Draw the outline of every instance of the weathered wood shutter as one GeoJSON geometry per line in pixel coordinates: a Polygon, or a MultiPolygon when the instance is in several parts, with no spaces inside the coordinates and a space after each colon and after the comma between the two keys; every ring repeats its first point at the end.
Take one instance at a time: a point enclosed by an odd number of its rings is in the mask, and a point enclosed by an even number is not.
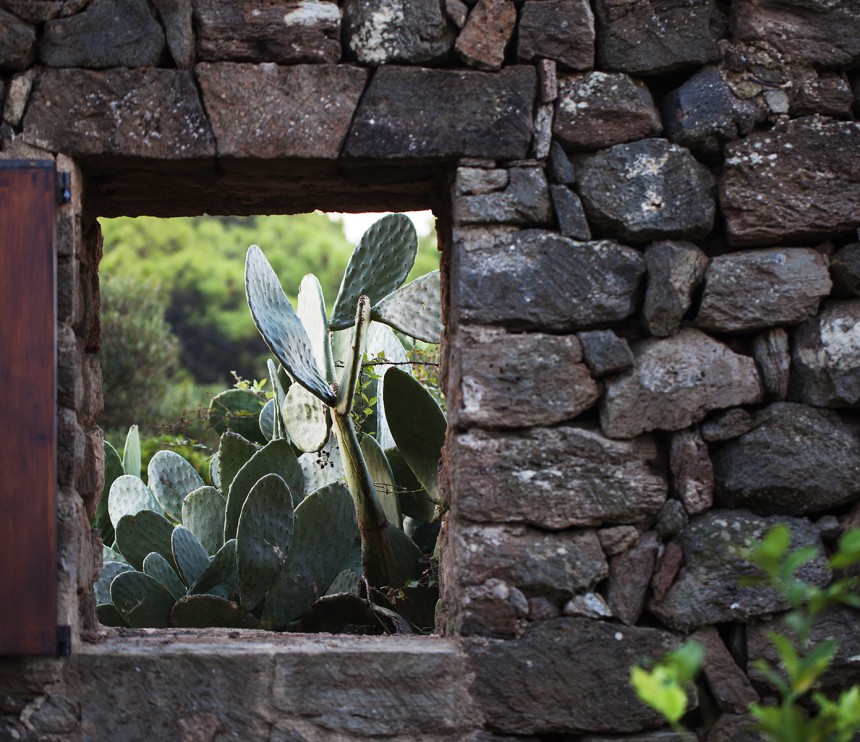
{"type": "Polygon", "coordinates": [[[0,654],[54,654],[57,646],[56,539],[55,491],[56,483],[56,274],[54,241],[57,182],[53,162],[0,161],[0,654]]]}

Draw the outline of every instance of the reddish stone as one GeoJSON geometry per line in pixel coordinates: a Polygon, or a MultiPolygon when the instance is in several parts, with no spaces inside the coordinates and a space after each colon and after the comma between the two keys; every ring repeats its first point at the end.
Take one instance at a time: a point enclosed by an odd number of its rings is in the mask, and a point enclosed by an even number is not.
{"type": "Polygon", "coordinates": [[[691,638],[701,643],[705,651],[704,673],[710,689],[720,707],[723,711],[740,714],[745,712],[750,704],[760,701],[747,676],[737,664],[723,642],[715,627],[704,627],[693,633],[691,638]]]}
{"type": "Polygon", "coordinates": [[[651,586],[655,601],[662,601],[666,593],[673,583],[683,563],[683,550],[676,542],[670,542],[665,547],[652,577],[651,586]]]}
{"type": "Polygon", "coordinates": [[[588,0],[526,0],[522,8],[518,27],[517,60],[528,62],[546,59],[555,60],[564,68],[584,70],[593,68],[595,39],[594,17],[588,0]]]}
{"type": "Polygon", "coordinates": [[[499,70],[504,60],[505,49],[512,35],[516,23],[517,13],[513,0],[478,0],[456,41],[455,48],[467,64],[483,70],[499,70]]]}
{"type": "Polygon", "coordinates": [[[713,500],[714,474],[707,447],[698,431],[691,429],[676,432],[672,437],[670,448],[670,467],[673,477],[673,491],[682,502],[688,514],[692,515],[703,511],[711,507],[713,500]]]}
{"type": "Polygon", "coordinates": [[[654,532],[644,534],[634,547],[610,559],[607,601],[614,615],[627,625],[632,625],[636,623],[643,610],[649,585],[653,576],[659,545],[659,540],[654,532]]]}

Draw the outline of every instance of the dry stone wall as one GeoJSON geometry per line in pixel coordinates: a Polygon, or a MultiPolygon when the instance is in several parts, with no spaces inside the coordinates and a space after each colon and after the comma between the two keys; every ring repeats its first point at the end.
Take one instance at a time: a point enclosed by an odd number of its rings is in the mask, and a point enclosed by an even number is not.
{"type": "MultiPolygon", "coordinates": [[[[0,157],[51,158],[72,175],[72,200],[58,220],[60,622],[75,626],[75,642],[93,641],[69,660],[0,662],[1,735],[19,739],[145,738],[153,709],[172,692],[158,677],[177,665],[187,686],[229,667],[261,688],[250,704],[226,687],[211,687],[190,715],[174,712],[157,722],[176,739],[303,739],[383,736],[415,739],[466,738],[674,739],[627,687],[630,663],[658,655],[692,635],[706,646],[700,736],[712,742],[752,738],[746,706],[775,692],[750,661],[769,654],[766,632],[786,606],[777,594],[739,584],[752,570],[734,552],[778,522],[819,552],[803,576],[821,586],[833,578],[824,560],[841,532],[860,523],[860,123],[860,12],[854,0],[278,0],[264,4],[214,0],[0,0],[0,157]],[[308,645],[229,645],[171,636],[163,655],[143,638],[92,631],[93,539],[85,526],[100,491],[98,310],[96,214],[297,211],[307,208],[405,208],[423,204],[437,208],[444,251],[449,429],[444,463],[450,509],[444,532],[445,642],[391,645],[391,676],[366,691],[370,705],[393,694],[404,702],[381,717],[362,712],[361,672],[386,675],[371,659],[378,645],[318,639],[308,645]],[[307,657],[328,652],[330,669],[309,676],[320,694],[286,702],[278,688],[307,657]],[[147,700],[119,716],[99,696],[147,700]],[[437,691],[437,719],[420,694],[429,681],[437,691]]],[[[823,617],[816,631],[843,644],[827,683],[837,688],[857,681],[857,613],[847,608],[823,617]]]]}

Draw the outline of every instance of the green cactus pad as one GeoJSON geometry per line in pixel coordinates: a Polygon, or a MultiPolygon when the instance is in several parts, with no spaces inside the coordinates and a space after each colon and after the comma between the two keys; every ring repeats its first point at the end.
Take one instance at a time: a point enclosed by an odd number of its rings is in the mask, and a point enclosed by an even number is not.
{"type": "Polygon", "coordinates": [[[123,468],[125,474],[140,477],[142,473],[141,452],[139,430],[137,425],[131,425],[127,434],[123,451],[123,468]]]}
{"type": "Polygon", "coordinates": [[[182,503],[187,494],[203,486],[203,480],[191,464],[178,454],[172,451],[164,450],[157,452],[150,461],[148,468],[148,484],[158,502],[168,516],[177,521],[181,520],[182,510],[182,503]]]}
{"type": "Polygon", "coordinates": [[[143,510],[134,515],[124,515],[116,525],[117,548],[129,563],[137,570],[141,570],[143,561],[148,554],[154,551],[159,553],[168,560],[172,560],[171,539],[174,527],[165,517],[150,510],[143,510]]]}
{"type": "Polygon", "coordinates": [[[438,466],[444,442],[447,425],[445,416],[432,396],[415,378],[397,368],[389,368],[385,374],[383,392],[386,414],[392,435],[404,459],[430,497],[436,502],[440,502],[438,478],[438,466]]]}
{"type": "Polygon", "coordinates": [[[129,564],[123,555],[119,551],[105,544],[103,547],[103,562],[106,563],[112,561],[123,562],[121,563],[129,564]]]}
{"type": "Polygon", "coordinates": [[[329,382],[335,381],[335,372],[330,348],[329,329],[326,313],[326,306],[322,288],[316,276],[309,274],[302,279],[299,290],[297,305],[297,314],[306,330],[319,369],[329,382]]]}
{"type": "Polygon", "coordinates": [[[251,629],[260,629],[260,623],[256,618],[237,604],[222,597],[213,595],[189,595],[178,600],[171,610],[170,619],[171,625],[176,628],[206,628],[213,627],[251,629]]]}
{"type": "Polygon", "coordinates": [[[282,439],[271,442],[252,456],[237,474],[230,487],[227,502],[224,535],[225,541],[235,537],[241,510],[249,492],[256,482],[265,475],[271,473],[277,474],[285,481],[291,492],[302,493],[304,486],[304,475],[290,443],[282,439]]]}
{"type": "Polygon", "coordinates": [[[122,475],[115,480],[111,487],[108,498],[108,510],[111,521],[115,528],[122,517],[126,515],[132,515],[143,510],[149,510],[160,514],[164,512],[151,491],[139,477],[131,475],[122,475]]]}
{"type": "Polygon", "coordinates": [[[97,605],[97,615],[99,623],[107,627],[128,627],[128,624],[120,613],[112,603],[97,605]]]}
{"type": "Polygon", "coordinates": [[[189,589],[189,594],[215,594],[226,598],[238,590],[238,579],[236,553],[236,539],[231,539],[215,554],[208,566],[189,589]]]}
{"type": "MultiPolygon", "coordinates": [[[[369,358],[378,358],[381,352],[383,358],[394,363],[405,364],[408,359],[406,350],[391,328],[386,325],[376,322],[372,322],[368,333],[367,354],[369,358]]],[[[382,392],[384,375],[386,370],[392,366],[388,364],[380,364],[375,366],[374,371],[379,377],[369,390],[368,394],[377,398],[375,414],[376,432],[377,440],[383,449],[395,446],[384,413],[384,405],[382,392]]],[[[407,365],[403,369],[410,369],[407,365]]]]}
{"type": "Polygon", "coordinates": [[[132,567],[126,563],[114,561],[105,562],[98,580],[94,584],[94,589],[97,605],[101,605],[111,603],[110,588],[110,584],[115,577],[122,572],[133,571],[132,567]]]}
{"type": "Polygon", "coordinates": [[[296,381],[328,405],[334,405],[334,394],[320,371],[314,356],[313,348],[303,325],[290,304],[274,272],[259,247],[252,245],[247,251],[245,277],[247,299],[255,323],[268,346],[284,367],[296,381]]]}
{"type": "Polygon", "coordinates": [[[385,450],[388,461],[394,475],[400,508],[402,514],[428,523],[434,519],[436,505],[421,485],[397,448],[390,448],[385,450]]]}
{"type": "Polygon", "coordinates": [[[223,544],[224,523],[226,507],[226,501],[216,489],[212,487],[204,486],[188,494],[182,504],[182,523],[194,534],[210,555],[214,555],[223,544]]]}
{"type": "Polygon", "coordinates": [[[209,477],[212,482],[214,487],[220,490],[221,488],[221,482],[220,461],[217,452],[209,458],[209,477]]]}
{"type": "Polygon", "coordinates": [[[171,593],[155,579],[141,572],[132,571],[119,574],[110,584],[111,601],[131,628],[168,628],[170,611],[175,601],[171,593]]]}
{"type": "Polygon", "coordinates": [[[287,559],[265,601],[262,616],[263,624],[271,628],[282,628],[290,621],[303,613],[323,593],[342,570],[351,548],[355,532],[355,511],[351,496],[343,484],[331,484],[311,494],[295,509],[295,523],[292,545],[287,559]]]}
{"type": "Polygon", "coordinates": [[[277,474],[269,474],[258,480],[249,493],[242,509],[237,531],[237,559],[240,599],[242,606],[252,611],[262,600],[274,582],[285,562],[292,542],[294,526],[294,514],[291,494],[286,483],[277,474]]]}
{"type": "Polygon", "coordinates": [[[305,478],[304,496],[331,483],[337,482],[346,483],[345,475],[337,441],[335,436],[331,435],[325,446],[319,452],[303,454],[297,457],[305,478]]]}
{"type": "Polygon", "coordinates": [[[360,445],[378,497],[388,520],[393,525],[399,528],[402,526],[402,516],[393,473],[384,452],[375,439],[367,435],[362,435],[360,445]]]}
{"type": "Polygon", "coordinates": [[[402,285],[414,263],[418,244],[416,231],[410,219],[402,214],[392,214],[384,217],[371,226],[364,234],[350,257],[330,319],[330,327],[334,330],[341,330],[353,326],[358,298],[362,295],[370,297],[371,307],[402,285]]]}
{"type": "Polygon", "coordinates": [[[110,488],[115,480],[124,474],[122,460],[118,452],[109,442],[104,441],[105,471],[103,490],[97,506],[96,513],[93,519],[92,525],[100,530],[103,543],[112,543],[114,539],[114,527],[111,521],[108,508],[110,488]]]}
{"type": "Polygon", "coordinates": [[[249,389],[237,389],[233,388],[222,392],[212,398],[208,412],[208,422],[220,435],[230,430],[250,440],[260,443],[266,443],[259,428],[259,416],[265,402],[257,393],[249,389]]]}
{"type": "Polygon", "coordinates": [[[268,441],[275,439],[275,399],[269,399],[260,412],[259,421],[260,430],[264,438],[268,441]]]}
{"type": "Polygon", "coordinates": [[[183,526],[177,526],[173,532],[171,542],[173,560],[177,567],[182,581],[187,585],[193,585],[198,578],[209,565],[210,561],[209,554],[193,533],[183,526]]]}
{"type": "Polygon", "coordinates": [[[329,437],[331,429],[331,420],[328,408],[322,402],[299,385],[292,385],[287,393],[282,410],[282,416],[288,433],[293,444],[303,451],[310,453],[319,451],[326,443],[329,437]]]}
{"type": "Polygon", "coordinates": [[[144,559],[143,566],[143,572],[156,580],[169,591],[176,601],[187,594],[187,589],[178,576],[173,566],[162,556],[156,552],[152,552],[144,559]]]}
{"type": "Polygon", "coordinates": [[[374,307],[372,313],[372,319],[390,326],[406,335],[430,343],[440,343],[443,327],[441,310],[440,273],[437,269],[420,277],[387,296],[374,307]]]}
{"type": "Polygon", "coordinates": [[[357,595],[361,594],[361,589],[362,585],[360,577],[351,569],[346,569],[339,573],[327,590],[326,595],[345,594],[345,593],[357,595]]]}
{"type": "Polygon", "coordinates": [[[220,475],[220,487],[222,495],[226,498],[229,489],[237,473],[250,459],[260,449],[244,437],[234,432],[226,432],[221,435],[217,456],[220,475]]]}
{"type": "Polygon", "coordinates": [[[410,581],[418,578],[422,571],[420,564],[423,555],[418,546],[402,531],[389,524],[381,533],[381,550],[385,558],[379,563],[384,566],[384,570],[375,575],[367,566],[367,578],[372,586],[381,587],[400,588],[410,581]]]}

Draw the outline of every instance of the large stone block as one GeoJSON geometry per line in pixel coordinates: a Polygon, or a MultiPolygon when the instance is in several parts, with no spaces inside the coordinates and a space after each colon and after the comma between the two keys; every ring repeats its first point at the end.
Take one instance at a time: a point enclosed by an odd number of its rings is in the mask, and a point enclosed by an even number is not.
{"type": "Polygon", "coordinates": [[[184,159],[215,156],[215,143],[191,72],[165,69],[114,70],[102,72],[73,69],[46,70],[37,78],[24,119],[23,137],[28,143],[74,156],[109,155],[155,159],[184,159]]]}
{"type": "Polygon", "coordinates": [[[2,31],[0,35],[0,68],[22,70],[28,67],[34,60],[36,49],[36,31],[35,27],[26,23],[15,15],[0,8],[0,27],[2,31]]]}
{"type": "Polygon", "coordinates": [[[644,260],[637,250],[612,241],[576,242],[553,233],[539,230],[462,229],[455,232],[452,265],[452,285],[453,305],[457,314],[455,321],[503,325],[516,329],[570,331],[622,320],[636,312],[639,286],[645,270],[644,260]]]}
{"type": "Polygon", "coordinates": [[[497,73],[470,71],[383,66],[374,75],[355,116],[344,152],[351,157],[382,159],[471,157],[516,160],[527,156],[532,137],[532,126],[537,80],[534,68],[521,66],[508,67],[497,73]]]}
{"type": "Polygon", "coordinates": [[[508,734],[580,734],[588,732],[632,732],[663,726],[663,719],[637,699],[629,680],[630,667],[645,657],[658,658],[678,645],[680,640],[669,632],[655,629],[629,627],[583,618],[560,618],[532,625],[522,638],[510,641],[471,639],[464,640],[463,647],[469,659],[468,666],[475,675],[472,693],[485,715],[489,729],[508,734]]]}
{"type": "Polygon", "coordinates": [[[459,168],[455,184],[454,219],[456,224],[528,224],[547,225],[551,220],[550,197],[546,177],[541,167],[512,167],[507,170],[481,170],[474,168],[459,168]],[[503,172],[504,178],[498,177],[503,172]],[[495,183],[500,184],[494,188],[495,183]]]}
{"type": "Polygon", "coordinates": [[[860,155],[860,123],[834,122],[817,117],[807,117],[777,125],[772,131],[752,134],[743,141],[727,145],[725,167],[720,186],[720,204],[726,220],[730,241],[736,245],[774,244],[780,242],[802,242],[857,228],[860,224],[860,171],[854,166],[860,155]]]}
{"type": "Polygon", "coordinates": [[[540,59],[550,59],[555,61],[563,68],[585,70],[593,67],[595,39],[594,17],[588,0],[526,0],[522,7],[518,26],[517,57],[519,61],[530,62],[540,59]]]}
{"type": "Polygon", "coordinates": [[[339,62],[341,55],[341,12],[337,3],[324,0],[275,0],[261,4],[250,0],[194,0],[194,16],[197,39],[198,59],[205,61],[241,61],[286,63],[305,62],[330,63],[339,62]]]}
{"type": "Polygon", "coordinates": [[[762,401],[763,390],[753,359],[736,353],[718,341],[693,328],[685,328],[672,337],[661,339],[649,338],[633,346],[635,364],[632,369],[609,381],[600,408],[601,425],[607,436],[629,438],[650,430],[679,430],[702,420],[709,411],[737,405],[762,401]]]}
{"type": "Polygon", "coordinates": [[[643,324],[650,334],[659,337],[666,337],[678,332],[682,319],[691,305],[693,293],[703,278],[708,261],[707,257],[694,243],[662,241],[648,245],[645,251],[648,278],[643,311],[643,324]]]}
{"type": "Polygon", "coordinates": [[[608,524],[630,524],[644,521],[656,514],[666,498],[668,486],[654,440],[648,435],[629,441],[612,441],[589,427],[563,426],[549,429],[540,428],[514,433],[472,431],[454,436],[448,446],[446,459],[451,479],[451,491],[455,493],[454,509],[460,516],[479,522],[520,522],[551,529],[608,524]]]}
{"type": "Polygon", "coordinates": [[[582,349],[577,336],[559,336],[535,333],[527,334],[512,334],[496,328],[461,326],[457,331],[455,343],[458,351],[452,361],[453,388],[449,394],[448,408],[449,424],[464,427],[475,425],[493,428],[515,428],[536,425],[549,425],[573,418],[595,403],[600,393],[583,360],[582,349]]]}
{"type": "Polygon", "coordinates": [[[216,143],[218,156],[268,158],[290,157],[334,159],[338,157],[369,73],[361,68],[333,65],[300,65],[281,67],[269,64],[257,65],[234,63],[209,64],[203,63],[195,68],[216,143]]]}

